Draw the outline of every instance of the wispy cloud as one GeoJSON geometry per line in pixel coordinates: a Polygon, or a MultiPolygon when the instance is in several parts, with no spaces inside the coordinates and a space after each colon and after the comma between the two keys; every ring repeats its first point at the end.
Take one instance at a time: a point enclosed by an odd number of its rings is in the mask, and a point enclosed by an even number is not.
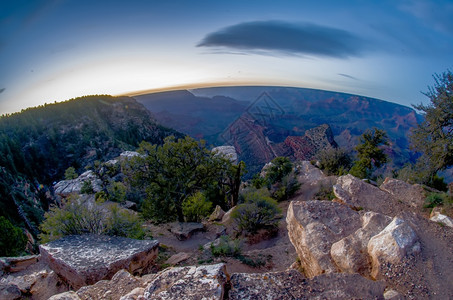
{"type": "Polygon", "coordinates": [[[342,73],[338,73],[337,75],[350,79],[355,80],[359,80],[359,79],[353,76],[346,74],[342,73]]]}
{"type": "Polygon", "coordinates": [[[242,23],[227,27],[215,32],[208,34],[196,47],[212,47],[223,48],[247,51],[263,51],[280,52],[288,54],[331,57],[338,58],[346,58],[361,55],[365,49],[366,43],[362,39],[347,31],[335,28],[322,26],[310,23],[297,24],[280,21],[257,21],[242,23]]]}

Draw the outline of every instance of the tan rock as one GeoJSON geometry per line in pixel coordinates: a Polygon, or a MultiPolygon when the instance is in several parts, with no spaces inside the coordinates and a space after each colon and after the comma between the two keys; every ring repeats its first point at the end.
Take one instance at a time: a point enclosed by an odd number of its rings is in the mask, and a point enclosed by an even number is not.
{"type": "Polygon", "coordinates": [[[417,184],[413,185],[400,180],[389,178],[387,177],[383,183],[380,187],[380,189],[385,191],[389,193],[394,197],[396,201],[401,201],[413,207],[418,208],[422,208],[426,197],[425,191],[422,186],[417,184]]]}
{"type": "Polygon", "coordinates": [[[345,204],[356,210],[360,210],[364,209],[368,211],[372,211],[382,213],[391,216],[395,206],[396,205],[392,195],[384,191],[349,174],[347,175],[341,176],[337,179],[337,183],[333,187],[335,196],[339,199],[340,202],[345,204]]]}
{"type": "Polygon", "coordinates": [[[74,291],[71,291],[67,292],[55,295],[49,298],[48,300],[81,300],[78,296],[74,291]]]}
{"type": "Polygon", "coordinates": [[[225,214],[225,213],[219,205],[217,205],[215,209],[211,215],[210,216],[208,220],[208,221],[212,222],[213,221],[218,221],[222,220],[222,219],[225,214]]]}
{"type": "Polygon", "coordinates": [[[438,212],[435,212],[430,218],[431,221],[439,223],[449,227],[453,228],[453,219],[449,217],[438,212]]]}
{"type": "Polygon", "coordinates": [[[391,218],[382,214],[371,212],[366,212],[361,216],[362,223],[362,227],[352,234],[332,244],[331,253],[332,258],[342,272],[351,273],[358,273],[365,276],[369,276],[369,268],[370,266],[367,253],[367,246],[371,237],[379,233],[391,222],[391,218]]]}
{"type": "Polygon", "coordinates": [[[388,263],[394,264],[400,262],[408,253],[415,253],[420,251],[420,246],[417,241],[417,237],[413,229],[403,220],[395,217],[389,225],[381,232],[370,239],[367,248],[368,252],[371,258],[372,266],[371,276],[376,279],[380,274],[380,268],[381,264],[388,263]]]}
{"type": "Polygon", "coordinates": [[[179,267],[169,268],[159,272],[153,281],[145,288],[144,299],[223,299],[225,290],[225,284],[228,278],[224,264],[216,264],[214,265],[207,265],[184,267],[179,267]]]}
{"type": "Polygon", "coordinates": [[[144,299],[144,296],[143,296],[145,289],[141,287],[139,287],[134,289],[125,295],[120,298],[120,300],[133,300],[144,299]]]}
{"type": "Polygon", "coordinates": [[[233,207],[226,212],[222,218],[222,219],[221,223],[225,224],[229,224],[231,221],[231,214],[234,210],[237,207],[235,206],[233,207]]]}
{"type": "Polygon", "coordinates": [[[166,260],[165,264],[171,265],[175,265],[181,262],[186,260],[192,256],[188,253],[183,252],[179,252],[179,253],[173,255],[169,258],[166,260]]]}
{"type": "Polygon", "coordinates": [[[84,300],[93,299],[104,299],[117,300],[121,298],[121,296],[128,293],[134,289],[141,286],[141,282],[125,270],[120,270],[113,276],[111,280],[103,280],[99,281],[93,285],[87,286],[82,287],[76,292],[80,299],[84,300]]]}
{"type": "Polygon", "coordinates": [[[404,300],[405,298],[398,292],[394,290],[390,289],[390,290],[385,291],[384,295],[384,299],[387,300],[404,300]]]}
{"type": "Polygon", "coordinates": [[[361,227],[360,215],[355,211],[344,205],[328,201],[294,201],[289,204],[287,219],[287,225],[289,237],[297,252],[307,276],[311,277],[325,273],[337,272],[338,270],[330,255],[332,244],[351,234],[361,227]]]}

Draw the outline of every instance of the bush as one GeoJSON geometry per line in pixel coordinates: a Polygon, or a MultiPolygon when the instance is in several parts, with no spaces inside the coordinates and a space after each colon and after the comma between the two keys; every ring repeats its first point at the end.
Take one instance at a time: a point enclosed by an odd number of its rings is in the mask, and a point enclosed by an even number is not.
{"type": "Polygon", "coordinates": [[[427,208],[433,208],[435,207],[443,204],[445,199],[445,194],[434,193],[430,193],[426,198],[424,207],[427,208]]]}
{"type": "Polygon", "coordinates": [[[246,234],[254,234],[261,229],[272,229],[278,226],[280,210],[275,200],[267,196],[263,195],[265,193],[261,190],[256,191],[250,191],[244,197],[245,203],[238,205],[232,213],[231,217],[236,222],[238,231],[246,234]]]}
{"type": "Polygon", "coordinates": [[[327,175],[338,175],[340,176],[346,174],[349,169],[351,168],[352,164],[352,160],[350,156],[344,149],[338,148],[329,148],[331,149],[326,149],[319,152],[317,156],[318,156],[320,167],[327,175]]]}
{"type": "Polygon", "coordinates": [[[296,177],[292,172],[284,177],[283,178],[281,182],[276,184],[272,189],[273,190],[272,197],[278,201],[281,201],[290,199],[300,187],[301,185],[298,181],[296,177]]]}
{"type": "Polygon", "coordinates": [[[319,190],[315,195],[314,199],[317,200],[327,200],[331,201],[331,200],[335,199],[335,194],[334,194],[332,186],[328,186],[322,185],[319,190]]]}
{"type": "Polygon", "coordinates": [[[109,186],[108,191],[108,199],[111,201],[120,203],[125,201],[126,199],[126,188],[124,184],[120,182],[114,182],[109,186]]]}
{"type": "Polygon", "coordinates": [[[141,228],[142,223],[138,216],[126,211],[120,209],[116,203],[109,206],[87,200],[80,199],[75,196],[70,196],[63,204],[61,208],[55,206],[51,207],[49,211],[45,213],[45,220],[41,223],[40,228],[42,232],[39,236],[42,242],[45,243],[62,237],[68,235],[95,234],[115,235],[133,238],[143,238],[144,234],[141,228]]]}
{"type": "Polygon", "coordinates": [[[212,208],[212,204],[205,196],[202,192],[198,192],[193,195],[189,197],[183,202],[182,206],[184,217],[187,222],[199,222],[210,214],[212,208]]]}
{"type": "Polygon", "coordinates": [[[27,243],[27,239],[21,228],[14,226],[9,220],[2,216],[0,216],[0,256],[17,256],[21,255],[24,251],[27,243]]]}
{"type": "Polygon", "coordinates": [[[65,174],[64,175],[66,180],[70,180],[75,179],[79,176],[78,175],[76,172],[74,167],[69,167],[65,170],[65,174]]]}
{"type": "Polygon", "coordinates": [[[136,213],[121,209],[116,205],[111,205],[110,208],[111,216],[107,220],[106,235],[127,237],[135,239],[144,239],[146,234],[142,227],[142,222],[136,213]]]}
{"type": "Polygon", "coordinates": [[[93,187],[91,181],[87,180],[85,181],[84,181],[81,187],[81,193],[84,194],[93,194],[94,192],[93,187]]]}
{"type": "Polygon", "coordinates": [[[213,256],[221,256],[236,257],[240,255],[242,250],[241,248],[241,244],[240,240],[231,240],[229,236],[222,236],[220,239],[219,243],[216,247],[215,245],[211,244],[211,252],[213,256]]]}

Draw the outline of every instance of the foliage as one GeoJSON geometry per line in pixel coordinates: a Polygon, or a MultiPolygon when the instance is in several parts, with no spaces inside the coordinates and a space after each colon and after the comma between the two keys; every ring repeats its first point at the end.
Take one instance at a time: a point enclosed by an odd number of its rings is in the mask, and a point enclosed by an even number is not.
{"type": "Polygon", "coordinates": [[[82,183],[81,190],[81,194],[93,194],[94,192],[93,187],[91,181],[87,180],[86,180],[82,183]]]}
{"type": "Polygon", "coordinates": [[[275,157],[271,162],[271,164],[266,173],[266,179],[269,184],[274,184],[282,181],[284,177],[288,175],[292,171],[293,167],[293,165],[289,159],[290,158],[284,157],[275,157]]]}
{"type": "Polygon", "coordinates": [[[435,207],[443,204],[445,200],[446,196],[445,194],[435,193],[430,193],[426,198],[424,207],[427,208],[433,208],[435,207]]]}
{"type": "Polygon", "coordinates": [[[152,145],[148,143],[141,143],[139,151],[143,156],[137,156],[125,162],[123,168],[127,182],[132,186],[139,187],[145,192],[146,197],[141,207],[145,217],[160,222],[170,221],[177,218],[180,222],[184,222],[183,204],[186,199],[198,192],[203,192],[209,190],[221,190],[225,179],[231,169],[231,162],[207,149],[203,140],[198,142],[189,137],[177,140],[173,137],[167,137],[162,146],[152,145]]]}
{"type": "Polygon", "coordinates": [[[428,92],[424,94],[429,98],[430,102],[428,105],[418,104],[420,105],[413,105],[415,109],[423,112],[425,119],[413,130],[411,138],[412,146],[415,150],[421,152],[424,159],[428,164],[424,167],[430,169],[432,177],[438,171],[453,165],[453,74],[450,70],[443,73],[434,75],[435,83],[433,87],[429,87],[428,92]]]}
{"type": "Polygon", "coordinates": [[[317,193],[315,194],[314,199],[317,200],[327,200],[331,201],[331,200],[335,199],[335,194],[334,194],[332,186],[328,186],[322,185],[317,193]]]}
{"type": "Polygon", "coordinates": [[[116,205],[110,205],[110,211],[111,215],[106,221],[106,235],[127,237],[135,239],[144,239],[146,234],[142,227],[142,222],[138,216],[138,215],[133,212],[127,210],[121,209],[116,205]]]}
{"type": "Polygon", "coordinates": [[[75,179],[78,177],[78,173],[77,175],[75,168],[71,166],[72,167],[68,167],[65,171],[65,172],[64,176],[66,180],[70,180],[75,179]]]}
{"type": "Polygon", "coordinates": [[[336,175],[340,176],[346,174],[352,166],[352,161],[351,157],[344,149],[340,148],[329,148],[321,151],[317,154],[319,161],[320,165],[320,169],[322,169],[328,175],[336,175]]]}
{"type": "Polygon", "coordinates": [[[186,199],[183,203],[183,212],[186,222],[200,222],[204,218],[208,216],[211,211],[212,207],[212,203],[206,199],[205,195],[201,192],[197,192],[186,199]]]}
{"type": "Polygon", "coordinates": [[[2,216],[0,216],[0,257],[5,256],[19,256],[24,252],[27,241],[27,239],[21,228],[14,226],[9,220],[2,216]]]}
{"type": "Polygon", "coordinates": [[[121,182],[112,182],[109,187],[108,190],[108,200],[115,202],[119,202],[120,203],[125,201],[126,199],[126,189],[125,185],[121,182]]]}
{"type": "Polygon", "coordinates": [[[273,198],[277,199],[278,201],[287,200],[299,189],[301,185],[298,181],[295,173],[293,170],[293,165],[290,160],[286,157],[277,157],[272,160],[269,166],[265,171],[265,175],[263,178],[260,174],[256,174],[251,181],[252,185],[258,190],[266,186],[271,193],[273,198]]]}
{"type": "Polygon", "coordinates": [[[221,256],[236,257],[240,255],[242,250],[241,247],[241,241],[237,239],[236,240],[232,240],[229,236],[222,236],[220,239],[219,244],[216,246],[211,243],[211,252],[213,256],[221,256]]]}
{"type": "Polygon", "coordinates": [[[275,200],[265,194],[266,192],[262,190],[258,190],[256,191],[249,191],[244,197],[244,203],[237,206],[232,213],[231,217],[236,222],[238,231],[246,234],[254,234],[261,229],[272,229],[278,226],[280,216],[279,215],[281,211],[275,200]]]}
{"type": "Polygon", "coordinates": [[[93,234],[99,234],[116,235],[134,238],[139,238],[144,236],[141,229],[141,221],[137,216],[129,212],[120,210],[116,203],[106,206],[96,202],[91,202],[86,198],[79,198],[73,195],[63,202],[61,208],[54,206],[45,214],[45,219],[40,226],[41,231],[40,238],[43,243],[60,238],[67,235],[77,235],[90,233],[93,234]]]}
{"type": "Polygon", "coordinates": [[[156,124],[144,107],[133,99],[128,97],[115,97],[104,95],[97,95],[77,98],[64,102],[30,108],[17,113],[0,117],[0,169],[0,215],[7,216],[14,224],[24,226],[33,234],[37,234],[37,226],[40,222],[51,201],[46,195],[50,185],[62,179],[67,168],[71,167],[80,172],[83,166],[90,164],[97,159],[107,160],[117,156],[123,151],[135,149],[142,140],[160,144],[166,135],[183,136],[179,133],[156,124]],[[8,174],[5,178],[3,173],[8,174]]]}
{"type": "Polygon", "coordinates": [[[386,132],[380,129],[374,128],[374,130],[368,130],[364,132],[360,138],[360,142],[355,148],[358,153],[358,161],[356,161],[350,171],[351,174],[357,177],[362,178],[366,178],[370,177],[372,172],[373,168],[378,168],[387,162],[387,156],[384,151],[379,147],[383,145],[388,145],[387,136],[386,132]]]}

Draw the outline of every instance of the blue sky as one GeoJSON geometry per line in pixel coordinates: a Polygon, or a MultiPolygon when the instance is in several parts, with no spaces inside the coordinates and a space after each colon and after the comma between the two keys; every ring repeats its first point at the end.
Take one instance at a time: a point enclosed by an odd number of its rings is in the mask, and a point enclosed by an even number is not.
{"type": "Polygon", "coordinates": [[[378,98],[406,105],[428,100],[420,93],[433,83],[432,74],[442,72],[453,67],[453,1],[400,0],[310,1],[196,1],[87,1],[53,0],[47,1],[7,0],[0,2],[0,114],[18,111],[24,108],[90,94],[135,94],[140,91],[169,89],[181,86],[194,87],[225,85],[285,85],[338,91],[378,98]]]}

